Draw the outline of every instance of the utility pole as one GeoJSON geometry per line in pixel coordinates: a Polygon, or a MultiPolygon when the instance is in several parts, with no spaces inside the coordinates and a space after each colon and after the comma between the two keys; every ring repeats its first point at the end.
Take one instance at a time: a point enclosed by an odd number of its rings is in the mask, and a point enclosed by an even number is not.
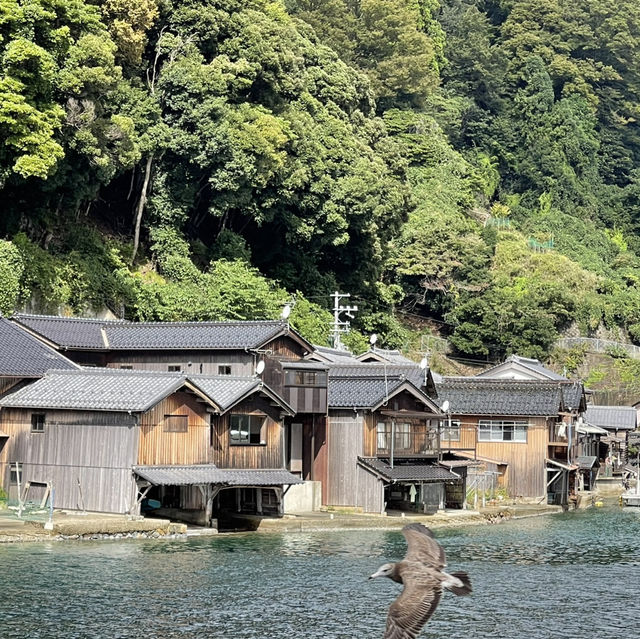
{"type": "Polygon", "coordinates": [[[331,335],[333,348],[340,350],[346,350],[340,339],[341,334],[349,332],[351,323],[347,320],[341,320],[340,316],[343,312],[348,318],[353,319],[354,317],[353,313],[358,311],[357,305],[351,306],[342,306],[339,301],[344,298],[349,298],[351,294],[341,294],[336,291],[331,296],[334,300],[334,305],[333,309],[334,317],[333,326],[331,331],[331,335]]]}

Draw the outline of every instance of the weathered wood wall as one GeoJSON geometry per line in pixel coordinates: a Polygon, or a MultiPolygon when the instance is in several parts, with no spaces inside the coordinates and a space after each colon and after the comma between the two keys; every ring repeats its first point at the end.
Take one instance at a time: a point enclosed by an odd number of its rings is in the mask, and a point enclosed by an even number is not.
{"type": "Polygon", "coordinates": [[[23,462],[21,481],[51,482],[55,491],[54,507],[58,508],[81,509],[104,512],[125,513],[135,502],[135,485],[131,469],[135,461],[139,433],[132,416],[120,413],[59,411],[35,411],[23,409],[3,409],[0,415],[0,428],[11,436],[0,456],[0,477],[11,498],[17,498],[17,486],[9,486],[10,462],[23,462]],[[31,416],[33,412],[45,414],[44,433],[31,433],[31,416]]]}
{"type": "Polygon", "coordinates": [[[263,398],[254,395],[237,406],[228,413],[222,416],[214,418],[214,426],[212,456],[211,461],[221,468],[236,468],[277,469],[284,468],[284,432],[279,408],[273,406],[263,398]],[[263,432],[265,444],[250,444],[234,445],[230,444],[230,416],[232,414],[262,414],[266,416],[266,421],[263,432]]]}
{"type": "MultiPolygon", "coordinates": [[[[528,421],[527,442],[482,442],[477,439],[478,421],[488,419],[484,416],[453,416],[453,420],[459,420],[461,424],[460,442],[443,441],[443,445],[454,450],[458,448],[475,449],[478,458],[486,458],[507,464],[507,470],[503,480],[510,496],[539,497],[546,493],[546,464],[548,435],[546,418],[542,417],[529,417],[528,421]]],[[[523,421],[527,418],[519,418],[492,416],[492,420],[523,421]]]]}
{"type": "Polygon", "coordinates": [[[359,501],[358,496],[358,472],[357,457],[363,455],[364,418],[361,412],[357,413],[351,411],[332,411],[328,419],[328,444],[327,453],[328,463],[327,482],[327,504],[337,506],[357,506],[359,501]]]}
{"type": "Polygon", "coordinates": [[[0,377],[0,396],[1,396],[10,389],[21,381],[24,378],[16,377],[0,377]]]}
{"type": "Polygon", "coordinates": [[[167,371],[169,366],[180,366],[182,372],[196,374],[218,375],[218,366],[231,366],[231,375],[238,376],[245,376],[254,374],[256,358],[254,354],[241,351],[156,351],[150,350],[148,351],[138,351],[116,352],[110,354],[107,366],[111,368],[120,368],[124,366],[131,366],[135,369],[161,371],[167,371]]]}
{"type": "Polygon", "coordinates": [[[158,404],[140,418],[140,440],[137,461],[137,465],[182,465],[211,463],[210,441],[210,417],[205,404],[197,401],[194,395],[184,392],[177,392],[158,404]],[[165,432],[165,419],[166,415],[178,415],[187,416],[187,432],[165,432]]]}

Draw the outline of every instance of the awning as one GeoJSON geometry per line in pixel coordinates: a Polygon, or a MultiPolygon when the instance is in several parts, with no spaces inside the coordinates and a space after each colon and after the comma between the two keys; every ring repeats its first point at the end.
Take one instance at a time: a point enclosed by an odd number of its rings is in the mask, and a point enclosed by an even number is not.
{"type": "Polygon", "coordinates": [[[599,467],[600,465],[597,457],[593,456],[579,456],[577,459],[578,465],[581,470],[590,470],[595,467],[599,467]]]}
{"type": "Polygon", "coordinates": [[[359,465],[385,481],[392,483],[424,483],[451,482],[461,480],[460,476],[441,467],[432,463],[408,463],[394,464],[393,468],[385,461],[379,458],[365,457],[358,457],[358,461],[359,465]]]}
{"type": "MultiPolygon", "coordinates": [[[[574,471],[578,469],[578,466],[570,464],[560,462],[556,460],[549,459],[547,458],[545,463],[553,465],[563,470],[570,471],[574,471]]],[[[547,469],[550,470],[556,470],[554,469],[547,469]]]]}
{"type": "Polygon", "coordinates": [[[211,463],[203,465],[179,466],[138,466],[133,468],[134,473],[143,479],[156,486],[204,485],[211,484],[222,486],[278,486],[304,483],[303,480],[283,469],[220,469],[211,463]]]}
{"type": "Polygon", "coordinates": [[[577,426],[577,432],[584,434],[596,434],[606,436],[608,435],[608,431],[600,427],[588,423],[584,423],[581,425],[577,426]]]}

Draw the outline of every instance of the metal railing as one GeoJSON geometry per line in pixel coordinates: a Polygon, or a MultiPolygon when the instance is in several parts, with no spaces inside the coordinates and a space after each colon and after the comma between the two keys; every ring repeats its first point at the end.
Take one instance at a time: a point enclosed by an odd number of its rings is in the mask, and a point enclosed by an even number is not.
{"type": "Polygon", "coordinates": [[[619,349],[624,350],[627,354],[633,358],[640,359],[640,347],[630,343],[614,341],[615,340],[606,340],[595,338],[577,337],[571,338],[562,338],[556,341],[556,345],[563,348],[572,348],[578,346],[586,345],[589,351],[593,352],[604,353],[609,349],[619,349]]]}
{"type": "Polygon", "coordinates": [[[389,424],[383,429],[379,427],[376,434],[377,442],[377,455],[389,455],[393,452],[394,456],[411,455],[437,455],[439,451],[437,430],[427,429],[423,426],[414,426],[410,424],[399,423],[395,425],[394,433],[392,439],[392,428],[389,424]]]}

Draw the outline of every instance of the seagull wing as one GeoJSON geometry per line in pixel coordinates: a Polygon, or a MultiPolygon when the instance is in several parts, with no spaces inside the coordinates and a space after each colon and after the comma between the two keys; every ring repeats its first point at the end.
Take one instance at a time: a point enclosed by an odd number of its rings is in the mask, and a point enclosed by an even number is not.
{"type": "Polygon", "coordinates": [[[410,562],[415,561],[438,569],[442,569],[446,565],[445,552],[441,545],[437,542],[430,529],[423,525],[418,523],[406,525],[401,531],[407,540],[408,548],[405,560],[410,562]]]}
{"type": "Polygon", "coordinates": [[[413,562],[402,562],[400,568],[404,586],[403,591],[390,607],[388,613],[384,639],[414,639],[436,609],[441,597],[440,581],[421,564],[413,562]]]}

